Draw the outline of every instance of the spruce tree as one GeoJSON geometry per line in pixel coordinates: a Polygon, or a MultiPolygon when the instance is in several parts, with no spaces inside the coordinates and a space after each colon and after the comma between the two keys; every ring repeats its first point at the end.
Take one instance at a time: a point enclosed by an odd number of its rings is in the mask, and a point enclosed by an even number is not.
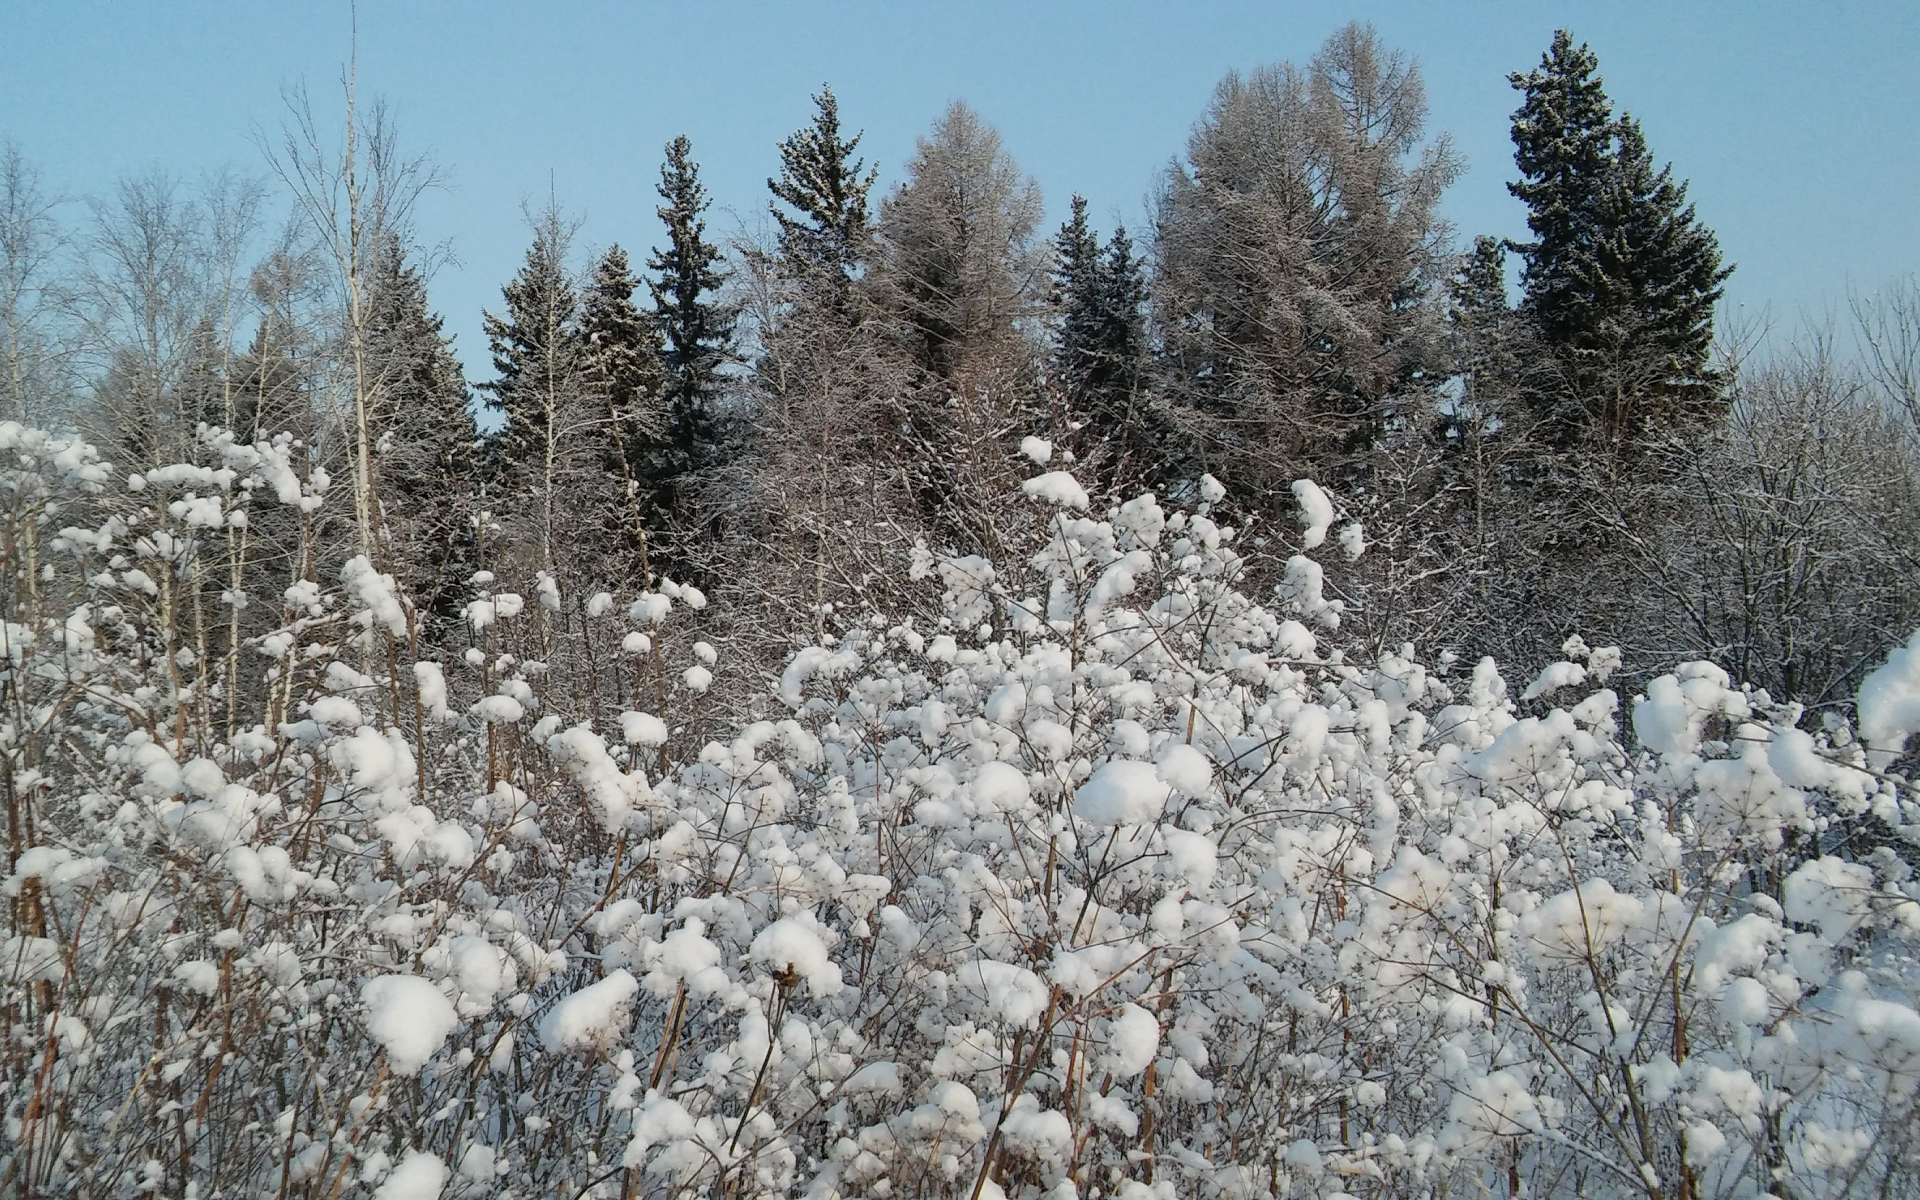
{"type": "Polygon", "coordinates": [[[1086,200],[1077,193],[1070,200],[1070,217],[1054,237],[1053,302],[1060,315],[1054,358],[1055,373],[1073,408],[1084,393],[1098,353],[1101,323],[1100,306],[1100,245],[1088,221],[1086,200]]]}
{"type": "Polygon", "coordinates": [[[1055,237],[1055,302],[1061,313],[1054,358],[1054,373],[1065,404],[1065,419],[1075,451],[1084,456],[1105,450],[1096,468],[1115,486],[1127,487],[1147,481],[1149,460],[1165,458],[1166,436],[1138,395],[1145,355],[1144,308],[1146,286],[1143,271],[1124,228],[1117,228],[1103,249],[1088,221],[1084,198],[1073,197],[1070,218],[1055,237]],[[1163,453],[1150,452],[1156,442],[1163,453]]]}
{"type": "Polygon", "coordinates": [[[1534,241],[1514,246],[1525,260],[1523,309],[1553,360],[1553,381],[1534,390],[1547,439],[1563,447],[1588,438],[1615,444],[1634,443],[1709,419],[1724,407],[1720,382],[1709,366],[1713,311],[1731,268],[1722,268],[1717,240],[1686,201],[1686,184],[1673,180],[1670,166],[1657,170],[1637,121],[1614,117],[1591,50],[1561,30],[1535,71],[1509,79],[1525,95],[1511,126],[1521,180],[1509,189],[1528,206],[1534,241]]]}
{"type": "Polygon", "coordinates": [[[667,247],[652,254],[648,266],[656,275],[649,282],[664,347],[662,354],[666,427],[662,450],[665,458],[654,469],[657,484],[670,494],[678,477],[707,468],[717,462],[719,437],[715,409],[722,385],[721,370],[729,358],[736,313],[715,295],[726,279],[719,267],[721,252],[706,239],[703,215],[710,202],[690,154],[690,141],[683,134],[668,144],[657,192],[665,203],[656,210],[667,228],[667,247]]]}
{"type": "Polygon", "coordinates": [[[649,455],[665,426],[659,411],[663,383],[660,338],[656,323],[634,305],[632,297],[639,283],[631,273],[626,253],[616,244],[597,263],[583,298],[581,324],[584,383],[594,400],[601,437],[600,455],[610,482],[607,513],[617,538],[641,556],[644,568],[648,512],[653,497],[641,493],[640,481],[649,455]]]}
{"type": "Polygon", "coordinates": [[[388,236],[375,253],[368,279],[364,354],[373,384],[370,411],[374,489],[394,566],[410,581],[425,608],[449,617],[458,598],[457,585],[471,570],[470,492],[474,481],[476,436],[464,373],[439,316],[429,309],[424,276],[397,237],[388,236]]]}
{"type": "Polygon", "coordinates": [[[1613,157],[1614,125],[1611,104],[1604,91],[1596,57],[1584,43],[1575,48],[1567,30],[1558,30],[1536,71],[1510,74],[1509,81],[1525,98],[1512,118],[1512,138],[1521,181],[1507,185],[1510,193],[1528,206],[1528,225],[1535,241],[1512,246],[1523,258],[1524,308],[1549,342],[1564,343],[1576,335],[1587,318],[1580,311],[1584,287],[1578,265],[1592,257],[1595,234],[1595,202],[1613,157]]]}
{"type": "Polygon", "coordinates": [[[1698,222],[1683,183],[1674,181],[1670,165],[1656,170],[1637,121],[1625,115],[1617,125],[1615,156],[1596,201],[1598,238],[1591,258],[1576,265],[1584,320],[1572,341],[1584,375],[1595,380],[1595,414],[1600,431],[1612,439],[1632,439],[1699,424],[1725,410],[1722,381],[1710,365],[1714,310],[1732,268],[1723,268],[1716,236],[1698,222]]]}
{"type": "Polygon", "coordinates": [[[497,377],[481,387],[492,395],[491,407],[505,416],[505,424],[494,440],[495,493],[504,504],[494,506],[516,520],[534,524],[532,540],[541,568],[554,566],[555,520],[559,489],[566,484],[574,466],[571,434],[582,424],[582,384],[577,291],[564,263],[573,231],[551,207],[534,221],[535,237],[520,271],[504,289],[505,316],[485,312],[483,322],[497,377]]]}
{"type": "Polygon", "coordinates": [[[842,294],[864,255],[869,233],[868,195],[878,173],[854,156],[862,135],[842,138],[836,98],[828,85],[813,98],[817,109],[813,123],[780,143],[780,178],[768,180],[768,187],[778,202],[768,206],[780,228],[779,243],[782,258],[796,274],[825,273],[842,294]]]}

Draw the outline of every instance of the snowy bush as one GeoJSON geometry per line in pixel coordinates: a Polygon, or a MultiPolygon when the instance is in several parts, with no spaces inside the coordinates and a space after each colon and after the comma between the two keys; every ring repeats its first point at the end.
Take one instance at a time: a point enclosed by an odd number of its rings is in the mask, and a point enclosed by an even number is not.
{"type": "Polygon", "coordinates": [[[206,460],[124,480],[79,444],[0,424],[8,905],[2,1045],[6,1194],[257,1196],[1431,1196],[1907,1195],[1920,1179],[1920,890],[1908,869],[1920,812],[1894,767],[1914,731],[1910,651],[1871,678],[1860,742],[1692,662],[1624,700],[1604,685],[1619,656],[1578,643],[1518,699],[1490,661],[1444,676],[1404,649],[1368,658],[1344,651],[1312,557],[1332,517],[1323,493],[1272,601],[1245,594],[1233,530],[1144,496],[1099,517],[1069,474],[1040,474],[1023,502],[1047,507],[1047,538],[1018,563],[918,552],[902,569],[942,595],[940,620],[883,619],[801,650],[765,692],[765,717],[692,741],[684,730],[728,659],[690,629],[705,597],[675,585],[570,610],[550,576],[513,591],[482,572],[462,613],[471,647],[434,659],[408,599],[370,553],[333,563],[315,540],[328,489],[289,440],[246,446],[203,432],[206,460]],[[208,546],[276,510],[303,531],[279,614],[225,659],[205,652],[208,546]]]}

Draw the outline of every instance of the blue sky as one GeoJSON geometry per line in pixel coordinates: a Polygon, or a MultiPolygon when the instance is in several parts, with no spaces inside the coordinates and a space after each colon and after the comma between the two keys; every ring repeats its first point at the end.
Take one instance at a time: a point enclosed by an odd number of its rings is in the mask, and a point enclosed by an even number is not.
{"type": "MultiPolygon", "coordinates": [[[[830,80],[885,182],[897,179],[915,141],[952,98],[964,99],[1000,128],[1010,152],[1041,184],[1056,222],[1074,191],[1086,194],[1101,225],[1142,223],[1147,194],[1226,70],[1308,55],[1346,19],[1371,20],[1390,43],[1420,57],[1437,128],[1449,131],[1470,165],[1444,206],[1460,233],[1524,234],[1521,209],[1504,191],[1511,174],[1507,72],[1532,66],[1557,24],[1594,45],[1612,99],[1640,117],[1657,156],[1671,160],[1734,263],[1729,299],[1786,327],[1844,305],[1846,292],[1920,270],[1920,142],[1913,130],[1920,103],[1920,5],[1868,4],[1129,3],[816,4],[386,3],[364,0],[359,9],[360,82],[394,107],[407,148],[430,152],[451,174],[452,188],[427,197],[418,216],[423,241],[449,242],[459,262],[441,269],[432,289],[473,375],[488,375],[478,316],[517,266],[527,238],[519,207],[554,192],[583,221],[583,244],[645,247],[657,233],[652,187],[665,141],[687,132],[715,199],[718,230],[761,220],[776,142],[810,116],[808,93],[830,80]]],[[[301,81],[331,105],[349,45],[347,4],[8,2],[0,8],[0,137],[17,141],[59,192],[80,196],[155,164],[187,175],[222,167],[265,173],[250,131],[279,125],[283,88],[301,81]]]]}

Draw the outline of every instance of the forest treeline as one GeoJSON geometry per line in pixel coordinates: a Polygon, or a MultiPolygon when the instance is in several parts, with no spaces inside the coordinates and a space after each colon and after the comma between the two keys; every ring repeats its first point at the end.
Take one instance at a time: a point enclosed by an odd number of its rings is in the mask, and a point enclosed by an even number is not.
{"type": "Polygon", "coordinates": [[[952,105],[886,189],[829,89],[769,159],[767,236],[721,235],[689,140],[664,148],[653,251],[592,250],[557,203],[532,213],[526,258],[484,320],[490,375],[453,354],[411,215],[438,176],[348,84],[343,125],[296,93],[259,181],[133,176],[71,217],[18,152],[0,164],[0,1196],[283,1200],[840,1200],[1439,1200],[1800,1200],[1914,1196],[1920,1173],[1919,637],[1915,577],[1920,288],[1857,298],[1847,327],[1755,353],[1713,323],[1730,267],[1678,179],[1604,91],[1592,51],[1563,32],[1512,84],[1523,243],[1457,242],[1439,212],[1463,165],[1428,120],[1417,63],[1354,24],[1311,59],[1226,77],[1157,188],[1148,228],[1100,230],[1079,198],[1060,230],[982,116],[952,105]]]}
{"type": "Polygon", "coordinates": [[[1635,670],[1704,654],[1751,680],[1814,705],[1835,703],[1917,614],[1901,580],[1914,564],[1915,291],[1856,298],[1850,355],[1827,328],[1754,356],[1754,330],[1714,333],[1715,310],[1732,267],[1633,117],[1606,96],[1594,54],[1562,31],[1533,70],[1514,74],[1515,196],[1527,205],[1530,241],[1457,243],[1440,203],[1464,167],[1445,135],[1431,133],[1418,63],[1357,24],[1332,36],[1311,61],[1227,76],[1156,189],[1147,230],[1096,229],[1081,199],[1057,233],[1041,230],[1042,196],[979,114],[956,102],[884,193],[826,88],[810,123],[774,149],[769,237],[719,235],[688,139],[667,146],[658,189],[659,248],[638,264],[617,244],[581,260],[579,228],[556,204],[530,215],[533,244],[484,325],[493,375],[473,382],[426,298],[435,255],[413,242],[412,204],[439,180],[432,162],[405,157],[386,112],[361,113],[360,148],[342,160],[303,98],[269,158],[282,189],[227,175],[190,187],[163,171],[127,178],[70,222],[16,150],[0,178],[6,408],[14,415],[81,429],[127,470],[174,460],[203,422],[251,437],[288,431],[355,489],[357,530],[339,544],[373,550],[450,629],[472,573],[645,585],[664,572],[724,595],[728,634],[767,662],[894,602],[910,546],[990,554],[1004,545],[1021,438],[1039,435],[1074,461],[1105,505],[1150,487],[1179,498],[1211,472],[1256,536],[1292,524],[1291,480],[1316,478],[1371,535],[1373,551],[1329,580],[1368,641],[1535,662],[1581,630],[1622,643],[1635,670]],[[275,226],[276,194],[292,197],[293,219],[275,226]]]}

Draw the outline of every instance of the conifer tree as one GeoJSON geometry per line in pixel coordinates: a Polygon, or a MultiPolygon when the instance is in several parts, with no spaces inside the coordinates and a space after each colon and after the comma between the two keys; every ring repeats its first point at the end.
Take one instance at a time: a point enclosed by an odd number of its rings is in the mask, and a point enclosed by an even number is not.
{"type": "Polygon", "coordinates": [[[450,615],[457,585],[471,570],[470,492],[474,482],[476,434],[464,374],[439,315],[429,310],[424,274],[408,257],[399,237],[388,235],[376,252],[369,273],[364,344],[373,384],[370,411],[374,450],[373,483],[395,567],[412,583],[425,608],[450,615]]]}
{"type": "Polygon", "coordinates": [[[1103,248],[1087,220],[1084,198],[1074,196],[1069,220],[1055,237],[1055,302],[1061,313],[1053,370],[1063,397],[1069,440],[1083,457],[1099,449],[1105,452],[1095,468],[1116,486],[1132,486],[1147,480],[1148,469],[1149,447],[1155,442],[1165,451],[1165,433],[1140,397],[1141,370],[1145,359],[1144,307],[1146,286],[1142,266],[1123,227],[1117,229],[1103,248]]]}
{"type": "Polygon", "coordinates": [[[600,258],[583,297],[581,324],[584,381],[593,398],[601,431],[601,457],[611,485],[605,506],[618,539],[640,555],[645,570],[648,511],[652,498],[641,494],[640,479],[648,457],[665,427],[659,410],[663,380],[659,331],[653,320],[634,305],[632,297],[638,285],[625,252],[615,244],[600,258]]]}
{"type": "Polygon", "coordinates": [[[1604,91],[1596,57],[1585,44],[1575,47],[1567,30],[1558,30],[1536,71],[1509,75],[1510,84],[1524,93],[1524,102],[1512,117],[1512,138],[1521,181],[1507,185],[1510,193],[1527,205],[1534,242],[1513,245],[1522,258],[1526,311],[1550,342],[1568,341],[1578,328],[1581,287],[1576,264],[1590,254],[1594,231],[1595,199],[1612,158],[1614,127],[1611,105],[1604,91]]]}
{"type": "Polygon", "coordinates": [[[652,475],[663,500],[670,500],[681,476],[707,468],[717,462],[719,437],[715,407],[722,385],[720,370],[728,362],[736,313],[716,295],[726,278],[719,268],[720,250],[706,239],[703,213],[711,204],[692,158],[690,142],[683,134],[668,144],[657,192],[665,203],[656,210],[668,231],[667,247],[652,254],[648,266],[656,275],[649,282],[664,347],[661,357],[664,375],[665,437],[652,475]]]}
{"type": "Polygon", "coordinates": [[[836,98],[828,85],[813,97],[817,110],[812,124],[794,133],[779,145],[781,164],[779,179],[769,179],[768,186],[778,202],[769,205],[778,225],[780,256],[795,273],[823,273],[834,284],[837,295],[843,295],[865,252],[869,231],[868,195],[878,172],[854,156],[862,136],[842,137],[836,98]]]}
{"type": "Polygon", "coordinates": [[[1684,183],[1673,180],[1671,165],[1656,170],[1638,122],[1625,115],[1616,125],[1616,153],[1596,201],[1599,236],[1590,259],[1577,263],[1573,272],[1581,285],[1575,312],[1584,318],[1571,346],[1581,355],[1583,372],[1598,381],[1595,415],[1599,429],[1612,438],[1635,438],[1667,428],[1694,425],[1724,410],[1722,382],[1710,365],[1714,310],[1732,268],[1722,266],[1716,235],[1698,222],[1684,183]]]}
{"type": "Polygon", "coordinates": [[[576,323],[580,301],[565,264],[573,230],[552,207],[533,220],[535,237],[520,271],[504,289],[505,316],[485,313],[483,323],[498,378],[481,386],[492,395],[492,407],[504,415],[506,423],[495,439],[494,469],[496,492],[511,512],[535,525],[533,541],[541,566],[552,569],[558,491],[573,471],[573,436],[583,423],[580,339],[576,323]]]}
{"type": "Polygon", "coordinates": [[[1508,188],[1528,206],[1533,242],[1514,245],[1524,259],[1522,308],[1553,359],[1555,381],[1534,391],[1549,440],[1564,447],[1586,437],[1613,443],[1632,442],[1697,422],[1722,410],[1721,387],[1709,364],[1713,310],[1731,268],[1722,268],[1717,240],[1686,201],[1686,184],[1673,180],[1670,166],[1656,170],[1637,121],[1614,115],[1591,50],[1560,29],[1534,72],[1509,76],[1525,99],[1513,116],[1512,133],[1521,180],[1508,188]]]}

